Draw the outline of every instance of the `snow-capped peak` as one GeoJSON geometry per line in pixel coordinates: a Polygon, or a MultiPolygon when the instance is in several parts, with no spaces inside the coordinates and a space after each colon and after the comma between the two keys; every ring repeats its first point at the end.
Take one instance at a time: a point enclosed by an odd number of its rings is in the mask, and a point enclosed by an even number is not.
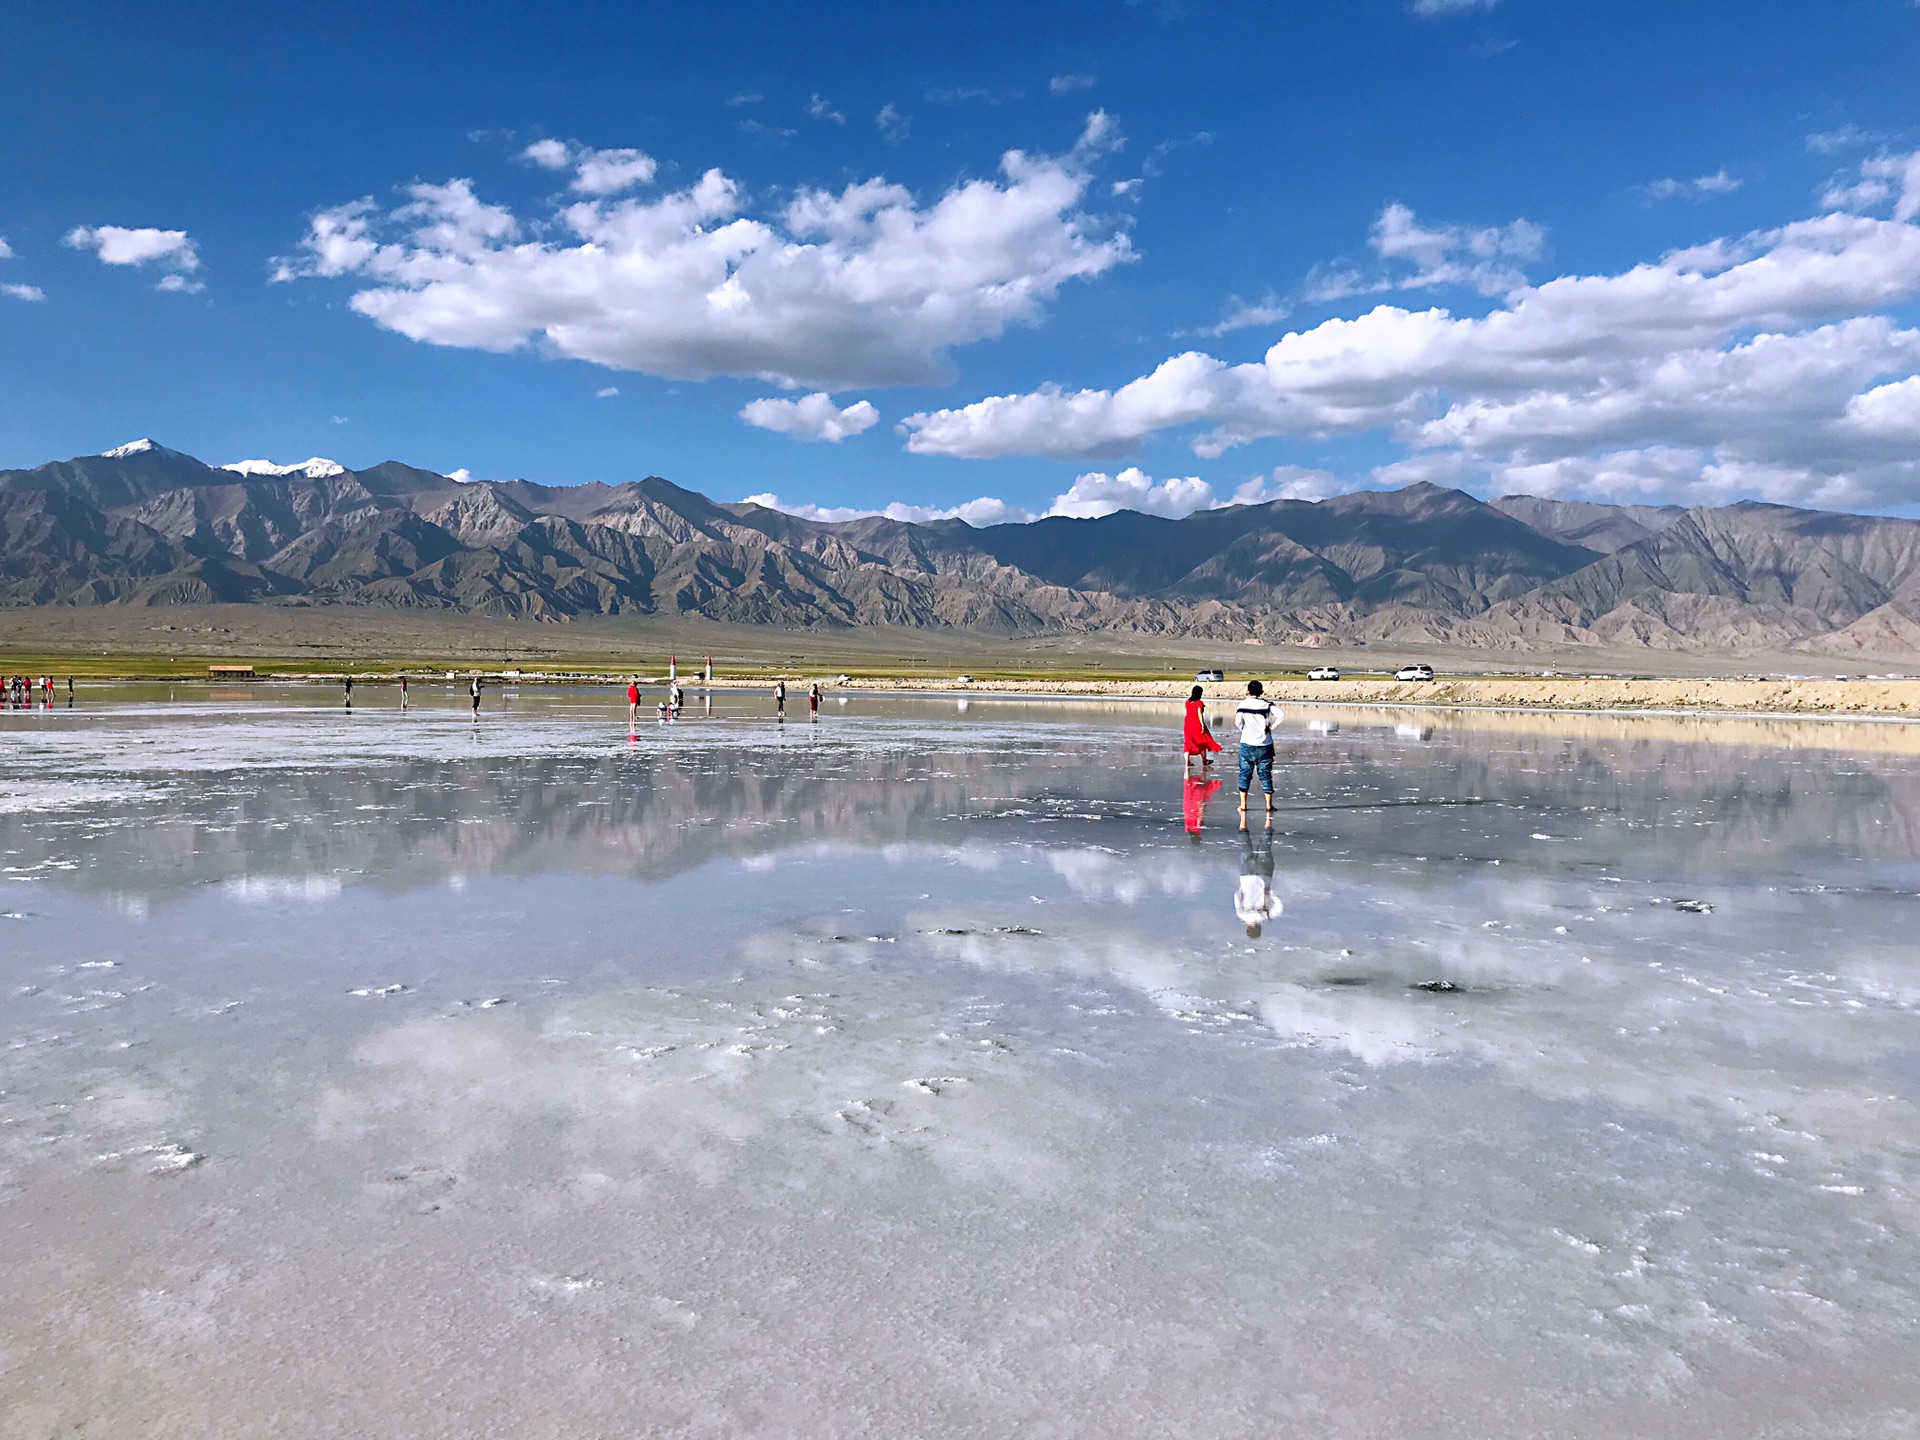
{"type": "Polygon", "coordinates": [[[304,462],[282,465],[263,459],[244,460],[225,465],[219,468],[247,476],[287,476],[298,475],[313,479],[325,478],[347,473],[345,467],[332,460],[321,457],[313,457],[304,462]]]}
{"type": "Polygon", "coordinates": [[[102,458],[123,458],[138,454],[157,451],[164,449],[151,439],[144,437],[102,452],[102,458]]]}

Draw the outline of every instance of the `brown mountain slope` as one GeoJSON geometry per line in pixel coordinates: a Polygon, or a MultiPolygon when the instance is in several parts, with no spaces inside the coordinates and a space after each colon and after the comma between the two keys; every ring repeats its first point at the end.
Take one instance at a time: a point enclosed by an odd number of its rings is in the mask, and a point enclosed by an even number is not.
{"type": "Polygon", "coordinates": [[[1429,641],[1520,649],[1543,643],[1747,650],[1807,646],[1839,654],[1912,653],[1920,641],[1920,522],[1743,504],[1713,509],[1600,505],[1512,495],[1492,504],[1437,486],[1202,511],[1177,521],[1130,512],[975,529],[955,520],[919,525],[876,517],[829,524],[745,504],[721,504],[662,479],[556,488],[526,482],[466,483],[392,461],[354,472],[324,462],[284,473],[236,474],[145,441],[114,452],[0,474],[0,604],[344,603],[562,621],[581,615],[676,614],[762,625],[956,628],[1003,634],[1102,632],[1220,639],[1429,641]]]}

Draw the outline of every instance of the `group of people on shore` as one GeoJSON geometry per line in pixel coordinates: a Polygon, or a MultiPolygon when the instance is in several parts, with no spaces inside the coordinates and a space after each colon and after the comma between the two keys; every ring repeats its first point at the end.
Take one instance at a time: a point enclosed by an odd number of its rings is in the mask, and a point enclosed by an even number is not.
{"type": "MultiPolygon", "coordinates": [[[[670,669],[667,691],[655,706],[657,720],[664,723],[680,719],[685,703],[685,692],[676,677],[677,666],[670,669]]],[[[629,708],[630,729],[637,726],[643,695],[639,680],[636,676],[626,688],[626,697],[629,708]]],[[[787,683],[783,678],[776,681],[772,689],[776,721],[786,722],[787,683]]],[[[822,686],[816,680],[808,686],[807,698],[810,723],[817,723],[823,694],[822,686]]],[[[710,691],[703,698],[704,715],[709,719],[712,714],[712,699],[710,691]]],[[[711,660],[707,664],[707,676],[711,675],[711,660]]]]}
{"type": "MultiPolygon", "coordinates": [[[[35,677],[15,675],[6,678],[0,690],[7,703],[15,707],[24,707],[34,704],[36,700],[49,706],[53,704],[55,696],[55,679],[50,675],[35,677]]],[[[71,701],[74,694],[74,680],[70,675],[65,682],[66,697],[71,701]]]]}

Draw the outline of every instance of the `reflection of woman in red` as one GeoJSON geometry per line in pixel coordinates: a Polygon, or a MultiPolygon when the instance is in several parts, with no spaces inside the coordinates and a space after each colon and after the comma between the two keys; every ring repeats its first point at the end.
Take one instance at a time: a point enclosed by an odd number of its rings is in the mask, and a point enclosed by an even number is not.
{"type": "Polygon", "coordinates": [[[1184,782],[1183,811],[1186,831],[1195,843],[1199,843],[1204,821],[1204,805],[1222,785],[1221,781],[1210,777],[1188,775],[1184,782]]]}
{"type": "Polygon", "coordinates": [[[1206,722],[1202,686],[1195,684],[1185,707],[1184,752],[1183,768],[1190,763],[1192,756],[1200,755],[1204,767],[1212,765],[1212,754],[1221,751],[1222,747],[1212,736],[1206,722]]]}

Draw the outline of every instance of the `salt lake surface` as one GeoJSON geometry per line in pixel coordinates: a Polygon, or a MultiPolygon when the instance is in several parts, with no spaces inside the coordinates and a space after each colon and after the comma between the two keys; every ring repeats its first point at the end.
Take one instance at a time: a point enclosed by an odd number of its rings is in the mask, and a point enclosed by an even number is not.
{"type": "Polygon", "coordinates": [[[1920,1434],[1920,733],[1892,727],[1293,711],[1283,731],[1274,827],[1237,831],[1231,790],[1182,785],[1170,707],[857,698],[777,728],[757,695],[628,738],[620,701],[592,693],[492,694],[477,725],[457,693],[362,694],[351,714],[313,687],[84,691],[78,707],[0,715],[0,1429],[10,1437],[1901,1436],[1920,1434]]]}

